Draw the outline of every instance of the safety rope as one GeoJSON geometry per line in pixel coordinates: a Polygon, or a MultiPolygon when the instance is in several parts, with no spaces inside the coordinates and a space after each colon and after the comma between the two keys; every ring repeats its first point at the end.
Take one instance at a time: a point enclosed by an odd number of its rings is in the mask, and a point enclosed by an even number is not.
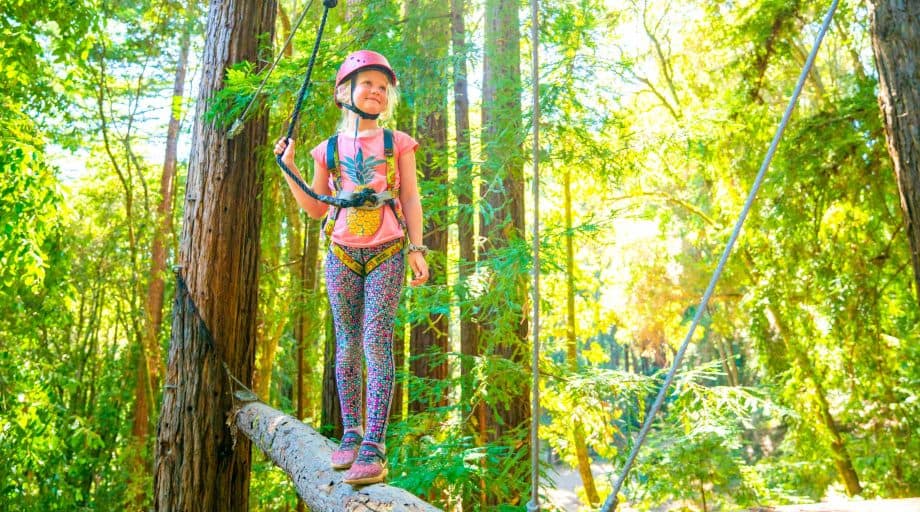
{"type": "Polygon", "coordinates": [[[838,4],[838,0],[833,0],[824,18],[823,23],[800,75],[796,86],[751,189],[714,273],[696,311],[694,318],[686,336],[676,355],[664,382],[645,420],[632,449],[611,493],[602,507],[602,512],[615,511],[619,500],[618,495],[656,416],[663,403],[665,395],[673,380],[694,332],[700,321],[737,238],[767,171],[796,104],[808,74],[812,67],[818,51],[838,4]]]}
{"type": "MultiPolygon", "coordinates": [[[[283,162],[281,155],[276,155],[276,162],[282,170],[302,191],[315,200],[341,208],[348,208],[360,206],[376,206],[379,201],[372,189],[364,189],[346,199],[316,193],[296,174],[291,171],[283,162]]],[[[324,10],[314,43],[303,82],[299,90],[295,104],[289,123],[285,141],[291,140],[301,113],[303,102],[310,84],[312,72],[328,16],[329,10],[337,5],[338,0],[323,0],[324,10]]],[[[279,61],[284,49],[288,46],[304,16],[312,4],[311,0],[298,19],[277,58],[273,63],[254,96],[250,101],[244,111],[228,131],[227,138],[234,138],[242,129],[245,116],[267,80],[271,72],[279,61]]]]}
{"type": "MultiPolygon", "coordinates": [[[[316,193],[296,174],[291,171],[284,163],[281,155],[276,155],[276,162],[285,174],[307,195],[318,201],[341,208],[347,208],[359,206],[375,206],[377,202],[374,190],[368,188],[356,193],[349,200],[316,193]]],[[[337,0],[323,0],[324,8],[321,21],[313,47],[304,80],[299,91],[286,136],[286,141],[291,140],[299,118],[308,87],[324,29],[327,20],[329,9],[337,6],[337,0]]]]}
{"type": "Polygon", "coordinates": [[[539,496],[539,425],[540,413],[539,390],[540,316],[540,292],[539,288],[540,260],[539,246],[540,242],[539,179],[539,125],[540,115],[539,92],[539,37],[538,22],[539,0],[530,0],[532,21],[531,26],[532,62],[533,138],[533,225],[533,323],[532,378],[531,445],[531,498],[526,507],[528,512],[536,512],[540,511],[539,496]]]}

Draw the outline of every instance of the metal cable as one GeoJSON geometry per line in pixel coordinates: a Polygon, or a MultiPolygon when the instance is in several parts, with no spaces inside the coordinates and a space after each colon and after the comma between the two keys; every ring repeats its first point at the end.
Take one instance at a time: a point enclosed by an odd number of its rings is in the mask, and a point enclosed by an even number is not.
{"type": "Polygon", "coordinates": [[[645,420],[632,449],[611,493],[602,507],[602,512],[610,512],[615,510],[618,503],[618,495],[623,484],[650,429],[652,423],[664,400],[666,393],[672,382],[693,334],[703,314],[737,238],[767,171],[796,104],[808,74],[812,67],[818,51],[838,4],[839,0],[833,0],[824,18],[823,23],[800,75],[796,86],[751,189],[714,273],[702,298],[688,332],[679,349],[663,384],[645,420]]]}
{"type": "Polygon", "coordinates": [[[288,48],[305,16],[314,1],[310,0],[292,27],[290,33],[275,59],[272,63],[265,76],[259,85],[255,93],[249,101],[243,111],[234,122],[227,134],[227,138],[231,139],[237,135],[242,129],[246,116],[263,89],[273,71],[284,55],[285,50],[288,48]]]}
{"type": "Polygon", "coordinates": [[[540,304],[540,292],[539,288],[540,260],[539,256],[540,240],[539,181],[539,124],[540,116],[539,93],[539,35],[538,24],[539,0],[530,0],[532,21],[531,30],[532,57],[533,133],[533,233],[533,325],[532,378],[531,437],[531,498],[526,507],[528,512],[536,512],[540,510],[539,499],[539,429],[540,407],[539,398],[540,304]]]}

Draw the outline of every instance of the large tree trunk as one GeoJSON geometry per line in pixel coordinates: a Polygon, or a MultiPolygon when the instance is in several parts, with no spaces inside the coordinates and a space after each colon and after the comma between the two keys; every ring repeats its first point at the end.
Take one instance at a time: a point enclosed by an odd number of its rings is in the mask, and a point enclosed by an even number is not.
{"type": "MultiPolygon", "coordinates": [[[[426,65],[417,69],[416,92],[416,132],[420,144],[418,162],[421,173],[419,184],[425,212],[424,242],[432,251],[427,258],[430,270],[430,289],[438,294],[446,287],[448,222],[446,217],[447,151],[447,83],[443,80],[447,73],[447,55],[449,31],[448,6],[446,0],[428,0],[420,3],[418,12],[424,12],[426,18],[411,28],[424,35],[425,44],[419,48],[419,60],[426,65]]],[[[413,325],[410,341],[410,362],[412,374],[419,379],[426,392],[410,390],[412,412],[422,412],[434,407],[447,406],[447,394],[445,389],[434,382],[448,379],[448,369],[446,355],[449,351],[447,315],[430,312],[422,321],[413,325]],[[441,390],[440,395],[433,395],[432,389],[441,390]]]]}
{"type": "Polygon", "coordinates": [[[267,123],[264,116],[253,118],[233,140],[203,119],[214,93],[222,88],[226,68],[241,61],[264,63],[258,42],[271,41],[276,9],[274,1],[231,0],[211,2],[208,16],[206,42],[202,62],[203,74],[198,98],[179,258],[179,283],[177,287],[172,336],[158,434],[155,479],[155,508],[162,511],[248,510],[250,447],[248,442],[234,443],[225,419],[233,404],[227,372],[249,385],[252,373],[258,292],[257,283],[261,213],[260,195],[263,169],[255,149],[265,144],[267,123]]]}
{"type": "Polygon", "coordinates": [[[288,474],[300,497],[313,512],[337,512],[341,511],[434,512],[439,510],[405,490],[381,484],[355,488],[342,482],[344,472],[331,469],[329,465],[330,456],[336,445],[296,419],[257,401],[242,404],[235,414],[234,425],[271,458],[273,462],[288,474]]]}
{"type": "Polygon", "coordinates": [[[920,4],[914,1],[894,0],[872,0],[870,14],[872,41],[879,78],[879,102],[885,123],[887,146],[892,159],[900,193],[901,205],[907,230],[915,279],[915,291],[920,297],[920,134],[920,55],[920,4]]]}

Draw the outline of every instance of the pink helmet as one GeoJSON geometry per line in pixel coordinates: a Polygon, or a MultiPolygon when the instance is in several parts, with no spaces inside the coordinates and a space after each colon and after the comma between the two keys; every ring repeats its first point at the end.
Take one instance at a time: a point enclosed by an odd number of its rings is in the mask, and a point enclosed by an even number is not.
{"type": "MultiPolygon", "coordinates": [[[[347,56],[337,72],[334,91],[334,99],[335,97],[335,89],[347,79],[359,71],[366,69],[376,69],[385,73],[389,78],[393,85],[398,85],[397,77],[395,73],[384,56],[376,52],[369,50],[358,50],[347,56]]],[[[341,104],[335,99],[336,105],[341,107],[341,104]]]]}

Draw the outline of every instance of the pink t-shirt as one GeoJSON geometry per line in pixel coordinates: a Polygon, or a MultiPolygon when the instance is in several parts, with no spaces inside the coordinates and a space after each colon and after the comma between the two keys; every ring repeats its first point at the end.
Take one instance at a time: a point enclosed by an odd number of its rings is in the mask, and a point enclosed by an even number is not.
{"type": "MultiPolygon", "coordinates": [[[[382,192],[387,189],[386,162],[384,147],[383,128],[360,133],[357,139],[354,134],[338,133],[338,151],[342,191],[353,191],[357,188],[369,186],[377,192],[382,192]]],[[[402,228],[389,205],[384,204],[381,208],[374,210],[359,210],[351,208],[339,212],[331,237],[333,242],[344,246],[355,247],[373,247],[404,236],[402,228]]],[[[415,151],[419,145],[410,135],[393,129],[393,139],[394,151],[393,161],[397,188],[400,183],[399,159],[402,154],[415,151]]],[[[328,172],[326,161],[327,139],[323,141],[310,151],[316,163],[316,170],[328,172]]],[[[330,189],[336,190],[330,175],[330,189]]],[[[400,198],[396,197],[397,205],[400,198]]]]}

